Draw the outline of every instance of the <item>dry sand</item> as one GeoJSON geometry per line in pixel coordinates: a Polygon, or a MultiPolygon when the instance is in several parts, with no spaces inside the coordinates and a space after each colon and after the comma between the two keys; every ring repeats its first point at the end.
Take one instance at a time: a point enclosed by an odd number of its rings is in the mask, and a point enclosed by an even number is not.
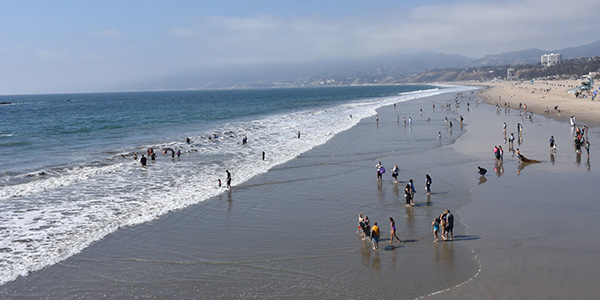
{"type": "MultiPolygon", "coordinates": [[[[527,110],[537,114],[544,114],[545,110],[549,107],[549,115],[552,117],[562,121],[567,121],[571,115],[574,115],[579,122],[587,123],[589,125],[600,126],[600,103],[599,99],[592,101],[591,95],[586,98],[576,98],[573,92],[567,92],[575,87],[580,86],[581,82],[577,80],[569,80],[541,81],[528,82],[506,81],[495,82],[475,83],[470,82],[467,84],[486,87],[477,94],[488,103],[494,105],[499,102],[502,107],[505,102],[510,104],[510,108],[519,108],[520,103],[527,105],[527,110]],[[560,111],[560,115],[554,108],[556,105],[560,111]]],[[[596,85],[593,89],[597,89],[596,85]]]]}

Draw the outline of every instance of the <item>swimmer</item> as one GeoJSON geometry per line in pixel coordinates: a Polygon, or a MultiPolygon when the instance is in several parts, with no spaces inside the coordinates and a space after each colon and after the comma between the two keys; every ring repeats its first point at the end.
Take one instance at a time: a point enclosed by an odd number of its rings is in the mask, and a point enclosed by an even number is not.
{"type": "Polygon", "coordinates": [[[143,154],[141,158],[140,157],[140,162],[142,166],[146,166],[147,159],[146,158],[143,154]]]}

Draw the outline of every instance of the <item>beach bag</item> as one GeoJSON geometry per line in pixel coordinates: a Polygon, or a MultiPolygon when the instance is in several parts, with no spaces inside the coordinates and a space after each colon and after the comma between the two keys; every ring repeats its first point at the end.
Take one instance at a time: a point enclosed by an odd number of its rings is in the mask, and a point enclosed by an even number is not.
{"type": "Polygon", "coordinates": [[[381,174],[384,174],[385,172],[385,168],[383,167],[381,167],[379,171],[380,171],[381,174]]]}

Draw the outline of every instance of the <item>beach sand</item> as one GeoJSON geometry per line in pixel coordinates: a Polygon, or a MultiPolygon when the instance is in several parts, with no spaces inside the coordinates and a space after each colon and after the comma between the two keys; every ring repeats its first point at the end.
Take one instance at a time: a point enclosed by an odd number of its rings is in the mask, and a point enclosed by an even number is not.
{"type": "Polygon", "coordinates": [[[498,103],[503,107],[505,102],[510,104],[510,108],[519,108],[520,103],[527,105],[528,110],[538,114],[545,114],[546,109],[549,109],[549,116],[562,121],[568,121],[570,116],[575,115],[577,119],[586,123],[589,125],[600,126],[600,103],[599,99],[592,101],[591,96],[586,98],[576,98],[573,92],[568,92],[576,87],[581,86],[581,81],[577,80],[537,80],[532,82],[528,81],[523,82],[511,81],[488,82],[476,84],[487,88],[482,89],[479,95],[488,103],[494,105],[498,103]],[[560,110],[560,114],[554,109],[556,105],[560,110]]]}
{"type": "MultiPolygon", "coordinates": [[[[241,185],[236,185],[233,169],[233,189],[217,197],[138,226],[123,228],[66,260],[0,287],[0,298],[15,299],[45,298],[52,299],[90,298],[211,299],[415,299],[423,297],[452,299],[593,298],[600,290],[593,277],[600,265],[594,254],[600,245],[590,229],[600,208],[596,202],[594,181],[598,173],[591,163],[600,159],[593,147],[589,163],[585,154],[578,160],[573,151],[569,124],[538,115],[531,121],[521,119],[515,109],[509,114],[488,105],[475,105],[475,93],[467,106],[464,98],[460,108],[444,109],[441,104],[453,103],[454,94],[445,94],[378,109],[379,121],[369,118],[320,146],[241,185]],[[502,139],[502,121],[514,129],[518,121],[524,124],[522,153],[543,163],[520,167],[502,139]],[[450,209],[455,217],[455,242],[432,242],[431,221],[445,209],[450,209]],[[356,233],[358,212],[368,215],[372,222],[378,222],[382,233],[380,248],[375,250],[356,233]],[[404,205],[403,188],[409,178],[414,178],[418,190],[413,208],[404,205]],[[496,170],[491,149],[496,144],[505,147],[505,164],[496,170]],[[402,243],[389,243],[389,217],[394,217],[402,243]],[[377,183],[374,167],[381,160],[388,170],[382,183],[377,183]],[[548,137],[555,135],[559,149],[552,161],[549,156],[548,137]],[[428,198],[423,191],[426,173],[433,176],[432,195],[428,198]],[[393,184],[390,172],[394,164],[399,164],[401,184],[393,184]],[[475,173],[478,164],[489,170],[484,180],[475,173]],[[401,124],[404,116],[413,118],[413,126],[401,124]],[[445,127],[444,116],[455,123],[452,130],[445,127]],[[465,116],[465,127],[460,129],[458,115],[465,116]],[[438,131],[442,131],[442,140],[437,139],[438,131]]],[[[592,130],[590,141],[599,140],[600,136],[592,130]]]]}

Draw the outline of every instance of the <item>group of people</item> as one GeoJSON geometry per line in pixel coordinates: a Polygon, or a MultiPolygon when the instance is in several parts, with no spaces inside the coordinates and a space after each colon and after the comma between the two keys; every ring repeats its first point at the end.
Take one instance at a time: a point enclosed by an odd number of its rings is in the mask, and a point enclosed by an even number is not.
{"type": "Polygon", "coordinates": [[[454,217],[451,213],[447,208],[440,216],[435,218],[432,224],[431,230],[432,230],[435,242],[439,242],[439,237],[438,235],[441,229],[441,237],[445,240],[453,240],[454,236],[453,237],[454,217]]]}
{"type": "MultiPolygon", "coordinates": [[[[408,206],[414,206],[414,194],[417,192],[412,178],[410,178],[404,189],[405,193],[405,204],[408,206]]],[[[384,165],[380,161],[375,165],[376,171],[377,181],[381,183],[383,175],[386,171],[384,165]]],[[[432,179],[430,174],[426,174],[425,177],[426,194],[429,195],[431,194],[431,189],[432,179]]],[[[399,168],[395,164],[392,172],[392,176],[394,179],[394,183],[398,183],[399,168]]]]}
{"type": "MultiPolygon", "coordinates": [[[[442,239],[452,241],[454,238],[453,232],[454,224],[454,217],[448,208],[440,216],[435,218],[432,223],[431,228],[435,242],[439,242],[440,234],[442,239]]],[[[373,249],[379,249],[379,242],[381,238],[381,231],[377,222],[374,222],[372,227],[369,217],[359,213],[358,218],[358,228],[357,232],[363,240],[371,241],[373,249]]],[[[389,217],[390,227],[390,243],[393,243],[395,238],[399,242],[403,242],[397,235],[397,230],[395,220],[391,217],[389,217]]]]}
{"type": "MultiPolygon", "coordinates": [[[[381,232],[377,222],[374,222],[372,228],[368,216],[363,217],[362,213],[358,215],[358,232],[363,240],[369,240],[372,244],[374,249],[378,249],[381,232]]],[[[402,242],[396,233],[396,227],[394,219],[391,217],[389,217],[390,227],[390,243],[393,243],[395,238],[398,242],[402,242]]]]}
{"type": "MultiPolygon", "coordinates": [[[[175,151],[175,150],[171,148],[168,148],[163,151],[163,154],[167,154],[170,150],[171,154],[171,158],[175,158],[176,155],[179,158],[181,155],[181,150],[179,150],[175,151]]],[[[153,148],[148,148],[146,152],[151,161],[155,161],[156,159],[156,154],[153,148]]],[[[147,165],[147,159],[148,159],[143,153],[140,159],[140,163],[143,167],[147,165]]],[[[138,157],[137,153],[134,153],[133,157],[137,162],[138,158],[138,157]]]]}
{"type": "Polygon", "coordinates": [[[586,150],[587,154],[589,157],[590,144],[588,140],[587,135],[588,130],[587,126],[582,126],[584,127],[576,127],[575,130],[573,137],[574,139],[573,143],[577,154],[581,154],[583,152],[581,151],[582,145],[586,150]]]}

